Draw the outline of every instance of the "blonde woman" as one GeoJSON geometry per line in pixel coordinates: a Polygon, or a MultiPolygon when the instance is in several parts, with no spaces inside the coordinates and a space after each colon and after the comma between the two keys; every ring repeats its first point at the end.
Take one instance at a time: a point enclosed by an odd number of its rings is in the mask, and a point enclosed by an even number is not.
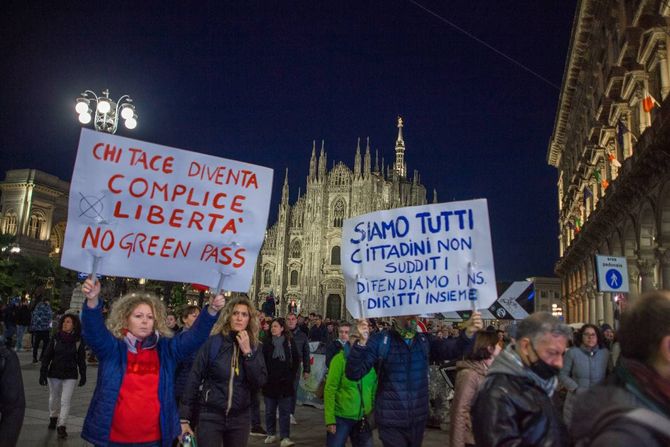
{"type": "Polygon", "coordinates": [[[258,338],[259,324],[255,309],[247,297],[236,297],[227,304],[212,331],[213,336],[206,341],[196,356],[182,399],[180,411],[183,434],[192,434],[192,419],[199,410],[197,440],[199,447],[220,446],[222,442],[224,447],[242,447],[247,445],[250,428],[250,393],[261,388],[266,383],[267,373],[258,338]]]}
{"type": "Polygon", "coordinates": [[[166,324],[166,308],[156,296],[143,293],[132,293],[121,298],[113,304],[106,328],[103,318],[102,303],[98,298],[101,283],[88,279],[81,288],[88,300],[82,307],[82,327],[84,339],[99,359],[98,381],[87,413],[81,437],[97,446],[117,447],[127,445],[141,445],[145,447],[170,447],[180,432],[179,420],[174,393],[174,376],[176,364],[202,345],[216,321],[218,312],[226,302],[221,294],[211,299],[207,311],[202,312],[190,330],[174,337],[166,324]]]}

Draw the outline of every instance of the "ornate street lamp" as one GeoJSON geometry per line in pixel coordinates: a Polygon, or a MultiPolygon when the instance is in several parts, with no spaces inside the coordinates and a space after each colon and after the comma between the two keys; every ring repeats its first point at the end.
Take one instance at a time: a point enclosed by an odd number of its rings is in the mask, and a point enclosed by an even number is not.
{"type": "Polygon", "coordinates": [[[93,123],[96,130],[114,134],[118,126],[119,116],[124,119],[124,123],[125,127],[132,130],[137,126],[137,116],[134,105],[132,104],[133,100],[128,95],[124,95],[116,102],[109,97],[109,91],[105,89],[100,97],[90,90],[86,90],[77,98],[75,110],[79,115],[79,121],[83,124],[89,124],[93,118],[93,123]]]}

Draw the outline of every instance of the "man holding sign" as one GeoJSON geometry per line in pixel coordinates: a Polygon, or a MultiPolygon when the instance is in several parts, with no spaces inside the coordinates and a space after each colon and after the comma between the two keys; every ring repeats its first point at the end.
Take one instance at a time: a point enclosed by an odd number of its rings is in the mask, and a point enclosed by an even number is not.
{"type": "Polygon", "coordinates": [[[479,312],[474,312],[472,316],[465,324],[465,329],[458,338],[448,339],[440,339],[428,333],[417,332],[417,316],[403,316],[388,330],[369,335],[366,320],[359,320],[358,327],[360,339],[351,350],[346,366],[346,377],[350,380],[358,381],[377,364],[379,381],[375,403],[375,414],[379,429],[379,436],[385,447],[421,447],[429,410],[428,375],[429,358],[433,358],[438,361],[459,359],[472,348],[475,333],[484,326],[479,312]]]}
{"type": "Polygon", "coordinates": [[[428,416],[428,365],[430,357],[440,361],[460,358],[471,349],[474,335],[483,326],[481,316],[474,308],[487,308],[497,297],[486,200],[434,204],[380,211],[348,219],[343,226],[343,268],[347,289],[347,308],[355,318],[399,316],[391,329],[368,337],[360,323],[361,341],[351,349],[345,375],[351,380],[359,380],[375,365],[378,369],[379,382],[375,412],[380,431],[380,438],[385,446],[420,446],[428,416]],[[465,324],[465,329],[458,338],[442,340],[418,331],[416,314],[446,312],[457,310],[472,310],[472,316],[465,324]]]}

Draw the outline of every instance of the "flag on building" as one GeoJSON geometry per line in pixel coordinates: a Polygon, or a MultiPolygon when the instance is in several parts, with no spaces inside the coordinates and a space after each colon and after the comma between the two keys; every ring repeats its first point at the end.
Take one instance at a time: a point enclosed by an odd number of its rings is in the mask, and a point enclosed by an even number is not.
{"type": "Polygon", "coordinates": [[[645,89],[645,93],[644,97],[642,101],[643,108],[645,112],[649,113],[653,110],[654,106],[658,106],[660,109],[660,105],[656,99],[645,89]]]}
{"type": "Polygon", "coordinates": [[[583,195],[584,203],[586,203],[586,202],[589,197],[593,197],[593,193],[591,189],[587,186],[584,187],[583,195]]]}
{"type": "Polygon", "coordinates": [[[608,158],[611,164],[616,167],[619,168],[622,166],[620,162],[619,162],[614,154],[610,153],[608,154],[608,158]]]}

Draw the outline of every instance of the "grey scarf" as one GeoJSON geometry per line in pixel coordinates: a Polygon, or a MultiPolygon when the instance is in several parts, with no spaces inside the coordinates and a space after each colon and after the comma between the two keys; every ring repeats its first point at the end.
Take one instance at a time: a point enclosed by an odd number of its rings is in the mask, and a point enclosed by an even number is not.
{"type": "Polygon", "coordinates": [[[489,368],[487,375],[496,374],[505,374],[522,377],[526,377],[547,393],[550,398],[553,395],[558,383],[557,377],[553,377],[547,380],[542,379],[529,368],[523,364],[513,345],[509,345],[506,349],[499,354],[489,368]]]}
{"type": "Polygon", "coordinates": [[[285,361],[286,357],[285,353],[284,346],[285,337],[283,335],[278,337],[276,336],[272,336],[272,343],[274,348],[272,358],[277,358],[281,361],[285,361]]]}

